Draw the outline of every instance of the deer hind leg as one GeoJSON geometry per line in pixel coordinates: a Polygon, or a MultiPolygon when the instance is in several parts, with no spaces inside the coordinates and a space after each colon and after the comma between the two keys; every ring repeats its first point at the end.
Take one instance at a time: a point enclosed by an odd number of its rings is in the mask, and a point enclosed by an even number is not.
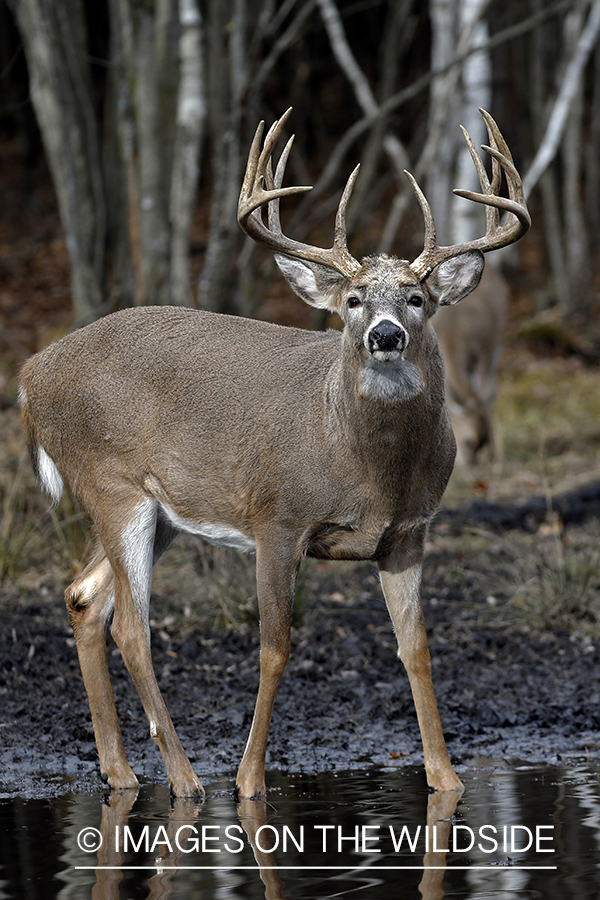
{"type": "MultiPolygon", "coordinates": [[[[101,544],[85,569],[65,591],[65,601],[75,638],[82,675],[88,697],[103,779],[114,789],[138,788],[138,782],[127,761],[108,670],[106,643],[107,628],[113,612],[115,598],[113,570],[101,544]]],[[[157,560],[167,548],[178,532],[169,523],[157,523],[153,551],[153,563],[157,560]]]]}
{"type": "Polygon", "coordinates": [[[250,733],[244,754],[237,773],[236,786],[238,796],[242,798],[255,798],[266,795],[265,774],[265,762],[268,736],[274,702],[279,683],[289,658],[291,621],[295,581],[299,563],[286,560],[285,555],[266,550],[257,542],[257,592],[260,621],[260,674],[259,689],[250,733]]]}
{"type": "Polygon", "coordinates": [[[151,735],[157,744],[163,756],[171,789],[176,796],[198,796],[203,794],[203,788],[184,752],[159,689],[153,669],[150,646],[149,609],[153,562],[176,532],[161,522],[157,523],[157,504],[154,499],[146,497],[132,506],[126,524],[119,527],[110,522],[96,522],[113,569],[115,594],[112,634],[134,683],[149,721],[151,735]]]}
{"type": "Polygon", "coordinates": [[[429,786],[435,790],[462,790],[463,786],[452,767],[446,747],[432,682],[431,662],[421,604],[421,577],[423,548],[425,529],[421,529],[418,534],[408,538],[380,564],[380,575],[386,601],[398,642],[399,655],[406,669],[414,700],[423,746],[426,775],[429,786]]]}
{"type": "Polygon", "coordinates": [[[83,572],[65,591],[65,601],[75,638],[80,665],[90,707],[102,775],[113,789],[137,788],[138,782],[128,763],[125,752],[108,671],[106,643],[106,631],[114,606],[114,586],[112,568],[101,547],[83,572]]]}

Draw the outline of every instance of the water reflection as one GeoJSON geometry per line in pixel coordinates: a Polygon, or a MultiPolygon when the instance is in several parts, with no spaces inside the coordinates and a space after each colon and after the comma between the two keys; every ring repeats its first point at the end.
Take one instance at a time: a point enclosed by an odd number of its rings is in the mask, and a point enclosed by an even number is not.
{"type": "Polygon", "coordinates": [[[121,900],[184,898],[239,900],[349,897],[355,900],[390,900],[400,893],[408,900],[440,900],[444,897],[507,900],[534,897],[594,900],[600,895],[600,793],[597,774],[584,766],[523,771],[487,768],[467,774],[464,796],[428,794],[422,774],[391,770],[287,776],[270,773],[270,783],[275,785],[266,803],[246,801],[236,806],[229,781],[209,783],[206,803],[170,800],[167,788],[147,785],[139,791],[98,796],[66,795],[52,801],[0,801],[0,899],[121,900]]]}

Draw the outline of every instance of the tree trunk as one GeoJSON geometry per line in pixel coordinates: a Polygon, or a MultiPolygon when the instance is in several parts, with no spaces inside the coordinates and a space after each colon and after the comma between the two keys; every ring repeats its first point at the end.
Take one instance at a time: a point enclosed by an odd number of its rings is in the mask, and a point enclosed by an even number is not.
{"type": "Polygon", "coordinates": [[[156,5],[135,3],[130,0],[112,0],[112,26],[119,30],[128,93],[123,105],[123,129],[131,134],[129,164],[134,176],[133,183],[130,176],[130,190],[135,192],[136,224],[139,228],[139,262],[138,283],[141,287],[141,301],[150,304],[170,303],[170,182],[173,163],[178,73],[178,13],[177,0],[157,0],[156,5]]]}
{"type": "Polygon", "coordinates": [[[236,210],[241,168],[240,140],[241,122],[240,94],[243,89],[245,67],[243,63],[244,21],[239,0],[210,0],[207,14],[209,93],[211,99],[209,115],[212,149],[212,188],[209,238],[204,263],[199,282],[199,305],[207,310],[224,311],[231,307],[231,295],[234,285],[232,262],[233,251],[239,240],[236,210]]]}
{"type": "Polygon", "coordinates": [[[200,16],[196,0],[157,0],[153,3],[136,0],[109,0],[111,44],[102,118],[96,113],[83,0],[11,0],[25,47],[30,75],[31,93],[55,186],[70,260],[75,324],[82,324],[114,308],[139,303],[191,303],[188,263],[188,239],[198,177],[198,157],[204,117],[200,16]]]}
{"type": "MultiPolygon", "coordinates": [[[[491,104],[491,60],[489,52],[482,49],[466,59],[463,67],[460,97],[460,108],[457,113],[457,119],[468,131],[476,148],[487,142],[486,128],[478,109],[490,110],[491,104]]],[[[450,193],[451,202],[449,231],[451,244],[471,241],[485,232],[485,213],[480,205],[468,202],[450,193]]],[[[464,142],[458,151],[456,169],[456,185],[465,190],[480,191],[478,177],[467,147],[464,142]]],[[[479,0],[462,0],[460,7],[460,30],[471,29],[473,19],[477,19],[480,5],[479,0]]],[[[480,20],[473,26],[470,48],[482,48],[487,44],[489,36],[487,22],[480,20]]]]}
{"type": "Polygon", "coordinates": [[[179,10],[181,30],[179,41],[180,76],[178,93],[173,166],[169,201],[170,205],[171,242],[170,290],[171,302],[180,305],[190,305],[192,300],[189,270],[189,236],[199,176],[199,156],[206,113],[206,104],[204,90],[203,56],[201,19],[196,0],[179,0],[179,10]]]}
{"type": "MultiPolygon", "coordinates": [[[[570,323],[580,326],[588,324],[593,303],[589,248],[587,238],[582,193],[583,151],[583,88],[580,80],[570,106],[562,147],[564,163],[563,198],[565,227],[565,239],[569,289],[564,301],[564,315],[570,323]]],[[[580,10],[575,10],[567,16],[566,29],[566,45],[569,50],[573,50],[583,29],[583,17],[580,10]]]]}
{"type": "MultiPolygon", "coordinates": [[[[447,78],[438,78],[432,82],[430,96],[430,117],[429,136],[439,132],[439,143],[431,165],[426,167],[426,192],[436,224],[438,238],[444,243],[448,243],[450,231],[450,200],[458,138],[454,130],[448,127],[448,123],[456,120],[456,91],[449,92],[447,78]]],[[[429,11],[432,31],[431,62],[433,71],[445,69],[455,54],[458,31],[458,9],[456,0],[430,0],[430,7],[429,11]]],[[[456,72],[453,77],[457,80],[456,72]]]]}
{"type": "Polygon", "coordinates": [[[24,44],[30,79],[30,90],[57,196],[70,261],[72,298],[75,322],[81,324],[98,316],[105,308],[105,260],[106,212],[98,130],[88,64],[87,33],[82,0],[10,0],[24,44]]]}

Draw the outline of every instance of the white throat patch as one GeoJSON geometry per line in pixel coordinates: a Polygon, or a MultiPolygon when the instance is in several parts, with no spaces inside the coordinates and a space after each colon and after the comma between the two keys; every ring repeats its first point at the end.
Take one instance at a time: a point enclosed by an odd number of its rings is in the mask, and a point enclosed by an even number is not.
{"type": "Polygon", "coordinates": [[[423,391],[424,384],[421,372],[414,363],[402,358],[399,362],[384,362],[373,359],[369,359],[360,373],[359,391],[361,395],[371,400],[386,403],[397,403],[410,400],[423,391]]]}

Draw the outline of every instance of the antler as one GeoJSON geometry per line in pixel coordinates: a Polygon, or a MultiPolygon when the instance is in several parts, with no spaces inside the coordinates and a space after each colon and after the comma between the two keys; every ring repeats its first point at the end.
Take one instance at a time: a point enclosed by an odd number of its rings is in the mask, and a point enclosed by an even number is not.
{"type": "Polygon", "coordinates": [[[438,246],[434,221],[429,204],[415,179],[409,172],[405,172],[411,183],[422,210],[425,222],[424,250],[410,265],[420,282],[440,263],[473,248],[486,252],[509,245],[524,235],[531,225],[531,218],[525,202],[522,181],[514,165],[510,151],[495,121],[489,113],[479,109],[486,123],[490,145],[481,146],[492,158],[492,181],[489,180],[483,164],[466,129],[461,128],[479,177],[482,193],[463,190],[453,190],[456,195],[486,205],[486,234],[481,238],[468,242],[445,247],[438,246]],[[498,195],[502,177],[504,171],[508,189],[509,199],[498,195]],[[500,210],[509,212],[505,224],[500,224],[500,210]]]}
{"type": "Polygon", "coordinates": [[[311,186],[282,187],[285,168],[293,141],[293,136],[288,142],[282,153],[273,179],[271,163],[272,153],[291,111],[291,107],[271,127],[266,136],[261,153],[260,148],[264,127],[264,120],[259,123],[252,143],[238,204],[238,221],[243,230],[256,241],[264,244],[274,250],[305,260],[319,263],[335,270],[349,279],[361,268],[360,263],[348,252],[345,219],[346,210],[359,167],[357,166],[350,176],[342,195],[336,216],[333,247],[329,249],[323,249],[292,240],[282,233],[279,215],[279,201],[281,197],[310,190],[311,186]],[[261,208],[268,203],[268,228],[262,221],[261,208]]]}

